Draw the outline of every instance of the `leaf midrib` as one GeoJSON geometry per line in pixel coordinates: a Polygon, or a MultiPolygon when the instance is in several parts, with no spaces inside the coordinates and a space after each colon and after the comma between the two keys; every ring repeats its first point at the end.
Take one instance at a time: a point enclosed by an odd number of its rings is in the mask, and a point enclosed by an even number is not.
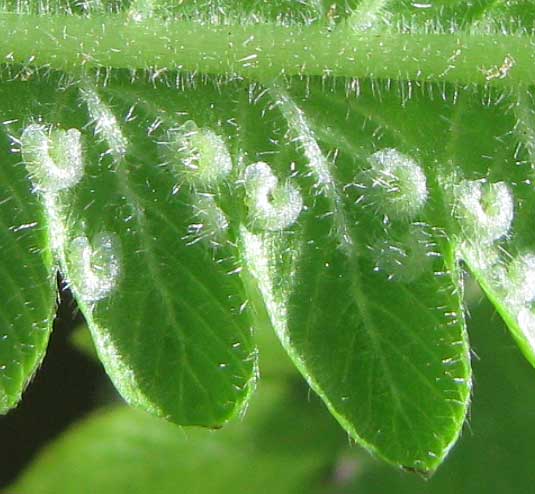
{"type": "Polygon", "coordinates": [[[507,35],[482,31],[448,33],[375,31],[359,31],[342,22],[334,31],[318,25],[288,26],[272,23],[218,25],[187,20],[172,20],[153,17],[132,22],[124,13],[95,16],[37,15],[2,12],[0,16],[0,60],[69,71],[78,71],[80,66],[137,69],[153,68],[219,75],[235,75],[263,81],[271,80],[279,75],[361,77],[391,79],[508,85],[520,83],[531,84],[535,77],[535,46],[533,36],[514,33],[507,35]],[[515,62],[503,77],[491,73],[504,65],[507,57],[515,62]]]}

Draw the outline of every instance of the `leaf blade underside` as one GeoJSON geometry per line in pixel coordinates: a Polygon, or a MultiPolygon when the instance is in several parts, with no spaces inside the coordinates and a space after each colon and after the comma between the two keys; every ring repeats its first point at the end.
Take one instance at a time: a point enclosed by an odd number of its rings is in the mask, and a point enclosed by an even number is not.
{"type": "MultiPolygon", "coordinates": [[[[35,107],[11,108],[5,118],[22,145],[22,154],[47,215],[51,246],[86,318],[107,371],[128,402],[182,424],[218,427],[245,408],[256,374],[256,352],[250,328],[266,326],[266,313],[290,356],[352,438],[395,465],[429,474],[440,464],[461,432],[471,393],[470,357],[464,317],[461,260],[470,268],[508,324],[527,357],[534,362],[534,239],[530,223],[534,128],[531,92],[525,87],[513,90],[393,80],[370,72],[369,79],[344,81],[319,67],[322,77],[265,79],[263,85],[234,77],[175,75],[176,66],[151,72],[150,84],[136,73],[83,71],[68,78],[52,71],[43,76],[23,67],[3,85],[15,94],[23,84],[41,100],[35,107]],[[58,96],[34,91],[34,87],[60,88],[58,96]]],[[[300,5],[284,2],[258,10],[255,2],[243,4],[243,18],[252,23],[257,13],[264,26],[319,25],[328,39],[344,39],[369,30],[413,35],[451,30],[454,50],[427,47],[447,73],[471,64],[458,46],[477,34],[487,41],[514,23],[516,31],[504,39],[521,44],[530,22],[520,16],[515,24],[504,7],[491,2],[436,2],[432,5],[365,1],[325,8],[323,1],[300,5]]],[[[122,24],[153,16],[217,22],[239,19],[227,1],[202,9],[198,1],[184,7],[148,4],[146,13],[133,4],[122,24]]],[[[483,55],[473,80],[507,83],[510,74],[525,73],[530,53],[518,59],[506,52],[498,65],[489,64],[483,55]]],[[[257,51],[238,62],[254,69],[257,51]]],[[[306,73],[306,65],[294,62],[288,73],[306,73]]],[[[404,45],[406,63],[417,57],[404,45]]]]}
{"type": "MultiPolygon", "coordinates": [[[[423,472],[432,471],[443,459],[460,433],[469,401],[471,382],[468,345],[462,306],[462,287],[454,249],[448,241],[443,225],[435,222],[443,205],[440,197],[430,197],[434,204],[413,218],[385,218],[380,187],[366,195],[366,183],[371,172],[365,159],[395,144],[407,145],[386,129],[383,136],[357,152],[345,156],[341,146],[350,139],[362,144],[371,129],[365,129],[359,137],[354,130],[365,127],[357,114],[348,119],[338,112],[336,92],[330,102],[332,122],[336,122],[338,134],[331,134],[338,142],[328,142],[324,151],[306,114],[288,94],[275,90],[272,95],[288,123],[284,140],[295,143],[305,168],[294,174],[308,198],[295,233],[287,236],[287,244],[276,235],[244,235],[244,241],[247,260],[267,303],[275,329],[297,366],[353,438],[390,462],[423,472]]],[[[309,84],[306,90],[314,95],[301,98],[314,104],[322,88],[309,84]]],[[[373,96],[363,91],[354,104],[373,102],[373,96]]],[[[309,109],[311,114],[323,126],[323,117],[309,109]]]]}
{"type": "Polygon", "coordinates": [[[46,221],[20,159],[12,150],[16,144],[11,133],[7,116],[11,105],[25,104],[27,95],[23,93],[6,103],[4,88],[0,88],[0,94],[4,102],[0,107],[0,120],[5,121],[0,131],[0,151],[2,156],[0,171],[0,248],[1,256],[0,269],[2,280],[0,291],[0,373],[0,413],[4,414],[17,405],[24,391],[44,357],[54,317],[56,301],[56,272],[48,244],[46,221]]]}
{"type": "MultiPolygon", "coordinates": [[[[19,132],[23,156],[45,206],[53,246],[63,272],[88,322],[100,357],[117,388],[129,403],[184,425],[220,426],[242,409],[254,384],[256,360],[247,314],[241,309],[244,302],[230,240],[225,239],[222,246],[210,246],[211,237],[190,229],[199,221],[197,207],[188,186],[173,171],[173,163],[165,163],[166,145],[145,138],[146,126],[129,126],[123,119],[132,105],[113,107],[84,79],[78,86],[66,90],[60,112],[46,110],[61,107],[53,100],[42,105],[38,126],[22,116],[19,132]],[[53,170],[71,170],[64,176],[44,175],[41,167],[53,170]]],[[[170,128],[177,123],[168,121],[161,127],[170,128]]]]}

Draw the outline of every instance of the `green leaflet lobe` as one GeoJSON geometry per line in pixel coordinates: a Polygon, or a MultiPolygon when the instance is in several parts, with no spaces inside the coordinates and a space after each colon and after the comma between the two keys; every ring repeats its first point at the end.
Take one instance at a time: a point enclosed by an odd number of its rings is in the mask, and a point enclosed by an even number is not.
{"type": "MultiPolygon", "coordinates": [[[[430,154],[411,155],[402,139],[386,130],[380,138],[365,140],[376,124],[371,116],[363,121],[360,115],[337,110],[337,95],[325,96],[330,112],[303,111],[289,94],[277,87],[270,92],[287,126],[278,123],[278,140],[294,143],[291,157],[300,165],[289,180],[303,191],[304,207],[297,220],[278,232],[241,230],[245,259],[263,297],[277,333],[298,367],[352,437],[392,463],[428,473],[438,466],[459,434],[467,408],[471,384],[468,348],[461,298],[462,289],[452,247],[439,220],[444,204],[435,191],[430,154]],[[329,135],[329,125],[339,126],[329,135]]],[[[356,107],[373,104],[373,96],[367,92],[349,102],[356,107]]],[[[310,84],[311,97],[301,99],[307,105],[317,103],[321,89],[310,84]]],[[[278,162],[279,182],[289,173],[288,165],[278,162]]]]}
{"type": "MultiPolygon", "coordinates": [[[[129,82],[124,73],[63,82],[61,94],[26,114],[10,109],[28,172],[47,212],[51,246],[86,316],[102,360],[123,395],[129,402],[180,423],[218,426],[242,409],[251,389],[256,363],[247,308],[260,327],[266,309],[281,341],[307,379],[352,437],[392,463],[426,473],[435,470],[459,435],[468,404],[471,378],[463,309],[460,259],[468,265],[513,331],[526,355],[533,361],[535,339],[532,169],[534,126],[530,91],[519,86],[510,93],[433,84],[440,81],[510,85],[533,80],[532,28],[528,20],[492,17],[491,12],[507,12],[503,3],[489,2],[354,2],[337,14],[335,4],[278,2],[271,8],[255,9],[256,2],[193,2],[185,7],[139,1],[110,16],[107,8],[72,7],[93,15],[66,17],[0,13],[6,35],[0,47],[8,61],[68,69],[83,64],[135,69],[151,68],[151,84],[129,82]],[[216,79],[197,81],[175,73],[180,70],[255,78],[266,83],[266,87],[216,79]],[[305,81],[265,82],[281,74],[314,77],[305,81]],[[44,36],[36,37],[28,27],[36,22],[44,36]],[[343,83],[338,76],[364,77],[343,83]],[[395,79],[410,80],[397,87],[395,79]]],[[[516,13],[530,3],[506,2],[516,13]]],[[[15,77],[32,78],[32,71],[26,66],[15,77]]],[[[57,77],[49,75],[49,88],[59,87],[57,77]]]]}
{"type": "Polygon", "coordinates": [[[56,289],[55,271],[53,266],[41,207],[32,193],[32,187],[18,156],[11,151],[16,142],[12,138],[11,129],[14,122],[10,122],[10,112],[15,106],[28,104],[24,92],[14,98],[6,88],[1,87],[0,121],[4,122],[0,129],[0,269],[2,282],[0,288],[0,384],[0,413],[5,413],[17,404],[23,392],[43,358],[52,326],[55,304],[56,289]]]}
{"type": "MultiPolygon", "coordinates": [[[[21,133],[23,157],[45,204],[55,253],[84,314],[105,367],[124,398],[130,403],[181,424],[218,427],[242,408],[253,384],[255,361],[247,315],[242,310],[243,301],[232,248],[223,211],[216,205],[217,188],[226,185],[200,178],[193,188],[177,168],[192,174],[198,173],[204,154],[214,155],[213,145],[219,155],[228,144],[217,135],[217,123],[211,122],[199,111],[193,117],[209,130],[188,147],[182,143],[179,150],[174,148],[165,129],[178,129],[184,139],[192,139],[192,128],[184,129],[179,120],[158,121],[162,128],[153,127],[158,137],[146,136],[153,124],[136,105],[110,103],[86,80],[68,94],[72,110],[66,110],[57,124],[53,114],[44,114],[40,125],[28,124],[21,133]],[[75,105],[80,106],[81,112],[74,112],[75,105]]],[[[184,101],[179,98],[168,104],[185,113],[184,101]]]]}
{"type": "MultiPolygon", "coordinates": [[[[504,319],[527,359],[535,365],[535,313],[532,305],[535,300],[534,237],[532,224],[534,203],[532,179],[533,173],[534,116],[531,90],[522,87],[517,91],[507,94],[485,112],[495,117],[494,128],[490,129],[480,123],[473,126],[475,107],[468,102],[463,102],[459,110],[463,112],[464,118],[455,120],[452,126],[459,137],[451,143],[452,158],[462,163],[466,160],[465,152],[466,142],[477,131],[482,137],[486,133],[489,138],[479,138],[476,151],[487,157],[488,164],[481,160],[478,167],[463,167],[466,178],[447,185],[453,205],[453,213],[459,225],[459,251],[472,273],[504,319]],[[507,133],[498,140],[492,139],[489,134],[498,131],[507,133]]],[[[478,120],[483,112],[478,108],[478,120]]]]}

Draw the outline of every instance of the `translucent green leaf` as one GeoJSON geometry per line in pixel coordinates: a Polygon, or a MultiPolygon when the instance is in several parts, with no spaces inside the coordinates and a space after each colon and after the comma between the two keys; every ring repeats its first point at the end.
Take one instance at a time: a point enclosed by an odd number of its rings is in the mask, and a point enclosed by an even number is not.
{"type": "Polygon", "coordinates": [[[535,317],[532,304],[535,299],[534,245],[535,241],[532,212],[534,205],[533,184],[534,118],[530,92],[525,87],[509,93],[493,95],[492,104],[483,109],[472,101],[462,98],[458,105],[456,118],[451,123],[450,160],[461,165],[456,177],[446,185],[452,204],[452,212],[459,226],[460,232],[458,237],[459,253],[508,326],[529,361],[535,365],[535,317]]]}
{"type": "Polygon", "coordinates": [[[11,124],[9,114],[10,109],[24,102],[28,94],[21,90],[16,99],[6,102],[6,91],[0,85],[0,123],[0,170],[0,275],[2,280],[0,291],[0,413],[5,413],[17,404],[23,392],[43,358],[52,326],[55,307],[56,287],[55,271],[48,243],[46,227],[41,208],[32,191],[32,187],[18,156],[12,150],[17,146],[16,137],[10,133],[11,124]]]}
{"type": "Polygon", "coordinates": [[[298,367],[354,439],[395,465],[429,474],[441,463],[461,431],[470,395],[470,364],[462,301],[461,260],[469,267],[505,319],[528,357],[533,360],[533,237],[530,215],[533,206],[532,175],[534,127],[530,85],[535,77],[530,2],[460,1],[272,2],[153,2],[142,0],[122,3],[108,2],[2,5],[0,55],[8,65],[1,85],[16,95],[24,85],[28,101],[6,114],[35,189],[45,209],[52,248],[86,318],[107,371],[127,401],[179,423],[218,426],[244,408],[255,374],[255,350],[249,330],[273,326],[298,367]]]}
{"type": "Polygon", "coordinates": [[[535,479],[531,454],[535,433],[532,427],[533,415],[531,411],[535,405],[533,397],[533,370],[511,344],[502,323],[488,303],[471,307],[471,330],[473,347],[479,358],[473,362],[476,387],[471,408],[471,415],[469,427],[450,456],[446,465],[442,468],[427,483],[413,476],[403,475],[385,467],[378,462],[369,461],[364,464],[360,458],[356,459],[359,475],[342,489],[332,491],[337,494],[392,492],[403,494],[445,494],[453,492],[465,494],[481,491],[491,494],[509,492],[529,492],[535,479]]]}
{"type": "Polygon", "coordinates": [[[232,246],[232,237],[225,214],[215,203],[214,194],[223,189],[233,166],[226,140],[217,133],[217,121],[208,129],[210,114],[200,109],[209,105],[210,92],[197,92],[195,123],[184,118],[146,122],[143,109],[104,99],[88,81],[82,81],[64,94],[66,106],[59,111],[60,100],[51,99],[50,110],[21,119],[20,137],[22,157],[46,210],[52,244],[67,280],[87,320],[100,357],[115,384],[128,402],[179,423],[218,427],[241,409],[254,381],[255,355],[250,339],[250,324],[243,310],[244,300],[232,246]],[[150,135],[159,125],[166,129],[156,138],[150,135]]]}
{"type": "MultiPolygon", "coordinates": [[[[354,100],[321,97],[321,87],[309,85],[304,112],[292,97],[279,88],[271,90],[273,98],[287,122],[287,130],[281,130],[280,140],[295,140],[305,166],[294,178],[305,198],[300,218],[290,231],[254,233],[244,229],[243,242],[246,261],[261,290],[276,331],[298,367],[353,438],[392,463],[424,472],[432,470],[442,461],[461,430],[470,394],[470,374],[468,348],[461,298],[462,290],[453,248],[440,221],[444,205],[433,191],[437,186],[431,173],[426,174],[426,166],[431,169],[435,159],[421,149],[416,154],[399,135],[385,128],[380,137],[370,139],[377,124],[366,109],[348,113],[345,104],[363,109],[374,99],[367,91],[354,100]],[[316,111],[315,103],[331,111],[316,111]]],[[[292,208],[298,200],[281,186],[287,202],[278,206],[281,217],[293,223],[292,208]]],[[[384,112],[406,112],[393,95],[390,102],[381,102],[384,112]]]]}

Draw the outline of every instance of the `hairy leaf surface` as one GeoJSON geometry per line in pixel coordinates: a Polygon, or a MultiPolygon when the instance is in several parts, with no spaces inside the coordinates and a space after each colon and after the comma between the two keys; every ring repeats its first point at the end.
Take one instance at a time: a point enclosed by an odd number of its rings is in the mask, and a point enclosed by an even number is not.
{"type": "MultiPolygon", "coordinates": [[[[64,108],[57,98],[42,104],[39,115],[10,115],[18,118],[22,155],[46,210],[52,244],[68,282],[89,324],[100,357],[119,390],[129,402],[179,423],[218,427],[242,407],[252,385],[255,363],[248,319],[242,308],[244,300],[236,271],[237,265],[231,249],[232,235],[227,229],[223,211],[221,220],[215,213],[211,190],[194,190],[181,173],[184,162],[170,150],[176,143],[165,140],[179,138],[172,133],[184,122],[179,120],[157,121],[166,129],[153,138],[147,138],[150,122],[143,122],[144,114],[133,105],[104,99],[89,82],[83,80],[63,92],[64,108]],[[206,217],[212,222],[211,229],[198,229],[206,217]]],[[[209,136],[225,152],[227,144],[214,134],[209,136]]],[[[213,142],[207,140],[200,152],[209,152],[213,142]]],[[[16,92],[20,83],[12,83],[12,91],[16,92]]],[[[202,127],[201,115],[198,111],[197,120],[202,127]]]]}
{"type": "Polygon", "coordinates": [[[392,464],[428,474],[440,464],[461,432],[471,393],[471,371],[463,305],[462,266],[467,265],[495,305],[530,361],[535,361],[535,255],[531,212],[533,208],[532,174],[535,132],[531,85],[535,60],[530,2],[396,2],[365,0],[361,2],[220,2],[59,3],[52,7],[3,5],[0,24],[5,32],[0,48],[8,66],[2,79],[8,101],[24,93],[29,101],[5,112],[47,219],[50,246],[87,319],[101,359],[122,395],[131,403],[181,424],[218,426],[243,409],[255,378],[256,354],[250,331],[272,325],[296,365],[352,438],[392,464]],[[36,40],[30,36],[32,23],[38,23],[36,40]]]}
{"type": "Polygon", "coordinates": [[[4,102],[0,107],[0,153],[0,269],[2,282],[0,288],[0,413],[5,413],[17,404],[23,392],[43,358],[52,326],[55,308],[56,286],[55,271],[49,246],[45,220],[41,208],[32,191],[32,186],[18,155],[12,151],[16,144],[10,131],[12,123],[8,115],[15,106],[27,104],[28,92],[22,91],[9,101],[4,87],[0,85],[0,99],[4,102]]]}
{"type": "Polygon", "coordinates": [[[415,155],[409,141],[422,139],[419,129],[398,129],[384,120],[405,117],[411,122],[414,113],[426,111],[415,98],[409,107],[401,107],[399,94],[381,102],[382,120],[374,116],[375,101],[368,87],[355,100],[333,91],[326,97],[319,86],[309,86],[307,97],[296,88],[293,97],[277,88],[271,92],[288,126],[281,129],[287,140],[293,140],[305,160],[299,181],[307,199],[298,226],[284,238],[279,234],[244,235],[245,255],[267,303],[274,326],[297,366],[351,434],[387,460],[422,471],[433,469],[443,458],[460,432],[471,390],[468,350],[461,299],[462,291],[455,254],[446,232],[443,196],[434,193],[436,145],[430,142],[430,153],[422,146],[415,155]]]}
{"type": "Polygon", "coordinates": [[[518,492],[529,491],[535,479],[529,452],[532,446],[535,434],[531,427],[532,419],[532,392],[533,388],[532,369],[508,339],[502,323],[488,304],[484,303],[471,309],[472,345],[479,358],[474,363],[474,373],[477,386],[471,409],[470,427],[462,437],[446,463],[429,482],[423,482],[414,476],[402,475],[372,460],[364,466],[360,458],[355,459],[362,468],[353,482],[338,490],[333,491],[337,494],[396,492],[404,494],[444,494],[454,492],[466,494],[482,489],[489,493],[518,492]],[[504,423],[510,424],[507,428],[503,427],[504,423]],[[520,390],[529,390],[525,394],[520,390]]]}

